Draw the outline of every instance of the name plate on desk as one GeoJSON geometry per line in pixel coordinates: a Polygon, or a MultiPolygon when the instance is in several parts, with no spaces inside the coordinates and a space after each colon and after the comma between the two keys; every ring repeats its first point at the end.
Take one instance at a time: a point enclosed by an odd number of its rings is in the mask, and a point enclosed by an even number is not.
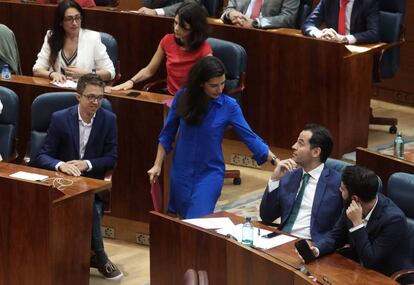
{"type": "Polygon", "coordinates": [[[42,181],[50,177],[47,176],[23,171],[18,171],[18,172],[11,174],[10,177],[26,180],[31,181],[42,181]]]}

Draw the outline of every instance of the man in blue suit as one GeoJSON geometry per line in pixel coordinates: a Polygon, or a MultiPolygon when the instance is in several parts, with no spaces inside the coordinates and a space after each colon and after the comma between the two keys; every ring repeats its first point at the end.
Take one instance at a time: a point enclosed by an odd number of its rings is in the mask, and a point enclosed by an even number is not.
{"type": "Polygon", "coordinates": [[[358,44],[375,43],[379,41],[379,15],[378,0],[321,0],[314,10],[305,21],[302,27],[302,31],[306,35],[322,39],[340,42],[347,44],[358,44]],[[323,24],[327,27],[321,30],[319,28],[323,24]]]}
{"type": "Polygon", "coordinates": [[[333,144],[330,132],[325,128],[316,124],[307,124],[299,136],[296,143],[292,146],[293,152],[292,158],[280,161],[273,172],[263,196],[260,207],[260,215],[263,222],[270,223],[281,216],[280,229],[302,238],[319,241],[330,231],[341,214],[342,206],[342,200],[338,190],[340,186],[340,174],[334,170],[326,167],[324,163],[331,153],[333,144]]]}
{"type": "MultiPolygon", "coordinates": [[[[405,215],[390,199],[377,192],[378,186],[378,180],[376,174],[370,170],[359,166],[347,166],[343,172],[340,190],[344,203],[344,211],[333,229],[325,239],[315,242],[311,249],[316,257],[323,256],[349,244],[350,246],[342,250],[345,256],[352,258],[366,267],[380,272],[389,276],[400,270],[414,268],[409,246],[408,229],[405,215]]],[[[414,280],[403,280],[411,283],[414,280]]]]}
{"type": "MultiPolygon", "coordinates": [[[[34,163],[38,167],[62,172],[74,176],[85,176],[99,179],[103,179],[106,171],[114,168],[117,158],[117,142],[116,119],[115,114],[100,107],[103,97],[105,84],[100,77],[94,74],[88,74],[79,78],[76,96],[80,104],[55,112],[52,116],[45,142],[34,163]]],[[[106,279],[116,280],[121,278],[123,274],[108,258],[105,252],[100,227],[100,222],[103,211],[103,201],[100,195],[96,193],[93,209],[92,242],[91,241],[93,255],[91,259],[91,266],[97,268],[106,279]]]]}

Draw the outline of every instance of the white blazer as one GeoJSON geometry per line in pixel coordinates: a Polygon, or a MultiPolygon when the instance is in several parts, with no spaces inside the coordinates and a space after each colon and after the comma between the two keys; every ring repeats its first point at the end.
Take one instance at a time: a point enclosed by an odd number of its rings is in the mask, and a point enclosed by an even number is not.
{"type": "MultiPolygon", "coordinates": [[[[92,72],[92,69],[109,71],[111,75],[112,80],[115,76],[115,68],[106,51],[106,47],[101,41],[101,37],[99,33],[95,31],[84,29],[80,29],[78,43],[77,57],[75,66],[92,72]]],[[[60,72],[60,61],[58,58],[52,68],[49,63],[50,47],[48,41],[51,31],[49,30],[46,34],[43,45],[39,53],[33,69],[41,68],[57,72],[60,72]]]]}

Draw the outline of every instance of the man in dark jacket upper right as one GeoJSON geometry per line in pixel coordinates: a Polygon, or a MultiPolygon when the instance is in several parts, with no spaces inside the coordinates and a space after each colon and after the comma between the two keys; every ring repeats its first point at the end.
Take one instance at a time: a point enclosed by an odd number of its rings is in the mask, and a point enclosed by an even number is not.
{"type": "Polygon", "coordinates": [[[321,0],[314,10],[306,20],[301,29],[305,35],[317,38],[349,44],[360,44],[375,43],[379,41],[379,15],[378,0],[321,0]],[[319,28],[323,24],[327,27],[321,30],[319,28]]]}

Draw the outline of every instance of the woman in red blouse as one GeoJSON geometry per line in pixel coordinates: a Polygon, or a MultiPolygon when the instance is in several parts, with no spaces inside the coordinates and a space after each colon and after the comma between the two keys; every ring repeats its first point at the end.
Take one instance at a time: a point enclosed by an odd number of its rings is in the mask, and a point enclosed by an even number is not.
{"type": "Polygon", "coordinates": [[[180,6],[176,13],[174,20],[174,33],[165,35],[161,41],[153,57],[148,65],[142,69],[130,79],[119,85],[112,87],[112,90],[125,90],[133,88],[134,84],[145,80],[151,77],[155,74],[165,57],[166,59],[167,81],[167,91],[173,96],[184,84],[188,73],[194,63],[199,59],[206,56],[212,55],[212,51],[210,46],[206,40],[208,36],[207,12],[199,4],[192,2],[187,2],[180,6]]]}

